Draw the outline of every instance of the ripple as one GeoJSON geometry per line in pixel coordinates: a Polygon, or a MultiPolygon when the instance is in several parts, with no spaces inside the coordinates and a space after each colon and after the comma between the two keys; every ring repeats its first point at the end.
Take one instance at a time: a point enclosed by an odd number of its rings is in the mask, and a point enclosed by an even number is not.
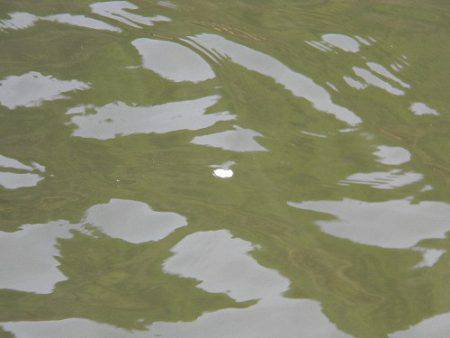
{"type": "Polygon", "coordinates": [[[349,176],[344,180],[341,180],[340,183],[342,185],[354,184],[367,185],[377,189],[382,189],[386,190],[393,189],[405,186],[411,184],[416,183],[423,179],[423,175],[418,173],[410,172],[404,172],[401,170],[397,169],[386,172],[356,173],[349,176]]]}
{"type": "Polygon", "coordinates": [[[248,69],[269,77],[273,79],[278,83],[282,85],[295,96],[303,98],[311,102],[316,109],[333,115],[338,119],[352,125],[356,125],[363,122],[356,114],[344,107],[338,105],[333,102],[330,95],[326,89],[320,86],[308,77],[292,70],[273,57],[234,42],[228,40],[218,35],[212,34],[200,34],[192,37],[188,38],[208,50],[214,55],[219,57],[228,58],[232,61],[248,69]]]}

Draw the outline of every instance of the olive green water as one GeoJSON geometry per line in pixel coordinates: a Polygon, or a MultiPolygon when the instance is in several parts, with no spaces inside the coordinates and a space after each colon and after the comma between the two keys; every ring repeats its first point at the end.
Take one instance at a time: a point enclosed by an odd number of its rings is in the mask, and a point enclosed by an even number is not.
{"type": "Polygon", "coordinates": [[[323,1],[316,0],[166,1],[137,0],[96,5],[88,1],[0,1],[0,136],[0,240],[0,337],[450,337],[450,216],[450,4],[447,0],[323,1]],[[57,20],[48,16],[66,13],[57,20]]]}

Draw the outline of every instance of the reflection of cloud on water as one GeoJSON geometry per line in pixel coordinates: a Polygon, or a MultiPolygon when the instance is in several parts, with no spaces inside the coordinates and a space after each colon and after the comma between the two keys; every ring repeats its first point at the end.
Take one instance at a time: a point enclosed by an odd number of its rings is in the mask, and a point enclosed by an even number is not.
{"type": "Polygon", "coordinates": [[[18,76],[9,76],[0,81],[0,103],[10,109],[14,109],[18,107],[36,107],[41,105],[45,101],[51,101],[61,99],[67,99],[67,96],[61,95],[64,93],[77,90],[85,90],[90,88],[89,84],[76,80],[60,80],[50,76],[45,76],[40,73],[32,71],[18,76]]]}
{"type": "Polygon", "coordinates": [[[115,20],[135,28],[142,28],[141,25],[148,26],[153,26],[155,22],[167,22],[172,21],[168,17],[160,15],[152,17],[148,17],[133,13],[129,12],[129,10],[135,10],[139,8],[135,5],[127,1],[110,1],[108,2],[97,2],[90,5],[91,10],[95,14],[103,16],[107,18],[115,20]]]}
{"type": "Polygon", "coordinates": [[[257,137],[262,137],[262,134],[250,129],[245,129],[234,125],[234,130],[229,130],[213,134],[198,136],[191,141],[192,144],[202,145],[219,148],[226,150],[238,152],[248,152],[267,151],[267,149],[260,145],[255,139],[257,137]]]}
{"type": "Polygon", "coordinates": [[[130,331],[85,319],[73,318],[56,321],[18,322],[2,323],[3,328],[12,333],[18,338],[26,337],[30,334],[37,338],[76,337],[104,337],[131,338],[160,337],[174,338],[178,337],[189,338],[207,337],[212,338],[244,338],[303,337],[307,338],[350,337],[335,327],[321,311],[320,302],[304,299],[289,299],[282,296],[291,282],[276,271],[259,265],[249,254],[255,247],[249,242],[233,237],[226,229],[217,231],[198,232],[187,236],[172,248],[173,255],[164,262],[164,270],[168,273],[199,280],[198,287],[210,293],[226,293],[237,301],[257,300],[257,303],[246,308],[230,308],[203,314],[193,322],[156,322],[147,327],[146,331],[130,331]]]}
{"type": "Polygon", "coordinates": [[[273,79],[290,91],[293,95],[310,101],[316,109],[333,115],[338,119],[352,125],[356,125],[362,122],[358,116],[348,109],[338,105],[333,102],[330,95],[326,89],[317,84],[310,78],[300,73],[294,71],[273,57],[232,41],[226,39],[221,36],[213,34],[200,34],[195,36],[190,36],[188,40],[192,41],[205,49],[218,58],[228,58],[232,61],[248,69],[269,77],[273,79]]]}
{"type": "Polygon", "coordinates": [[[133,40],[132,44],[139,52],[142,58],[144,68],[151,70],[168,80],[176,82],[188,81],[196,83],[214,78],[215,74],[208,63],[200,56],[188,48],[180,44],[171,41],[157,40],[145,38],[133,40]]]}
{"type": "Polygon", "coordinates": [[[206,114],[207,109],[216,104],[220,98],[219,94],[197,99],[175,102],[152,106],[131,106],[121,102],[110,103],[102,107],[84,106],[80,106],[69,109],[66,113],[72,116],[70,121],[78,127],[73,131],[73,136],[88,138],[95,138],[101,140],[106,140],[121,136],[136,134],[142,134],[155,133],[159,134],[182,130],[197,130],[209,127],[220,121],[226,121],[233,120],[235,116],[226,111],[208,114],[206,114]]]}
{"type": "Polygon", "coordinates": [[[60,256],[58,244],[59,239],[67,239],[72,237],[71,231],[82,231],[86,234],[86,224],[110,237],[119,239],[134,244],[161,240],[169,235],[178,228],[187,226],[186,218],[176,213],[156,211],[143,202],[128,200],[112,199],[107,203],[93,206],[87,210],[85,218],[78,224],[72,224],[64,220],[55,221],[44,224],[30,224],[24,225],[17,231],[9,233],[0,231],[0,288],[10,289],[45,294],[52,292],[56,283],[67,279],[58,268],[59,263],[56,257],[60,256]]]}
{"type": "Polygon", "coordinates": [[[333,215],[335,219],[326,221],[321,220],[315,223],[325,232],[336,237],[343,238],[359,243],[387,248],[401,249],[414,247],[418,242],[425,239],[440,238],[445,238],[446,232],[450,230],[450,205],[444,202],[424,201],[414,204],[408,199],[379,202],[368,202],[349,199],[344,199],[340,201],[319,201],[287,202],[290,206],[305,210],[314,211],[333,215]]]}
{"type": "Polygon", "coordinates": [[[40,181],[44,179],[43,177],[36,173],[30,173],[34,171],[45,172],[45,167],[35,162],[32,162],[31,165],[26,165],[19,161],[2,155],[0,155],[0,168],[6,168],[13,169],[22,171],[26,171],[29,173],[4,172],[0,170],[0,186],[6,189],[15,189],[27,187],[32,187],[37,185],[40,181]]]}
{"type": "Polygon", "coordinates": [[[422,174],[411,172],[405,172],[399,169],[396,169],[386,172],[355,173],[349,176],[345,179],[338,182],[343,185],[354,184],[367,185],[377,189],[387,189],[385,190],[393,189],[405,186],[411,184],[419,182],[423,178],[422,174]]]}

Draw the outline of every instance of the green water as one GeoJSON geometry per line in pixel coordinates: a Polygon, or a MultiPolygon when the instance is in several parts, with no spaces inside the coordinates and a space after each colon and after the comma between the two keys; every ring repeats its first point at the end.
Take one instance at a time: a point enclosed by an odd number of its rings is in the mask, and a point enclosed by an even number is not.
{"type": "Polygon", "coordinates": [[[340,1],[309,0],[173,1],[140,0],[94,4],[88,1],[0,1],[0,337],[256,337],[450,337],[450,329],[450,209],[450,57],[450,2],[446,0],[340,1]]]}

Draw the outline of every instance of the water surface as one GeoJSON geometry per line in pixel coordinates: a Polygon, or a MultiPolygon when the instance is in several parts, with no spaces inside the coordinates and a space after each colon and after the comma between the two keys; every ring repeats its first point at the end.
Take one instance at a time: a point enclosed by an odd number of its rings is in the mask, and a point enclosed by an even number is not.
{"type": "Polygon", "coordinates": [[[120,1],[0,0],[0,295],[0,337],[189,337],[195,338],[352,337],[450,337],[450,121],[449,108],[450,2],[439,0],[356,1],[344,0],[209,1],[143,0],[120,1]]]}

